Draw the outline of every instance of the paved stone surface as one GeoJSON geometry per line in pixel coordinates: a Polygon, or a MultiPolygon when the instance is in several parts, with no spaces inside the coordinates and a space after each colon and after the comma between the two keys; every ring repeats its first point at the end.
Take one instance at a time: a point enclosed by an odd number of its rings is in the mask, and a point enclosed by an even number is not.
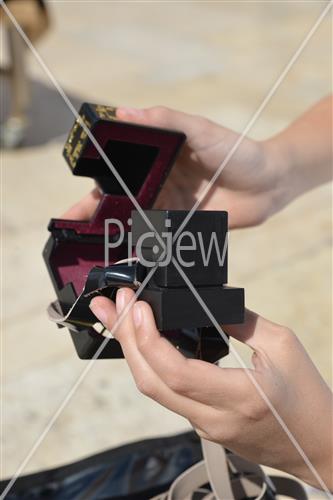
{"type": "MultiPolygon", "coordinates": [[[[41,55],[76,107],[83,101],[142,106],[161,104],[204,115],[234,129],[241,131],[289,60],[323,8],[324,2],[302,3],[146,3],[52,2],[51,7],[54,20],[53,29],[38,47],[41,55]]],[[[3,249],[4,376],[5,384],[4,433],[5,477],[15,471],[87,364],[76,358],[68,335],[47,322],[45,308],[54,295],[40,254],[47,236],[46,227],[50,217],[58,215],[90,189],[91,181],[71,176],[61,156],[62,145],[73,118],[46,75],[33,58],[29,56],[33,86],[31,115],[32,121],[26,146],[17,152],[4,152],[2,161],[4,230],[3,249]]],[[[265,316],[293,328],[307,348],[324,377],[331,381],[331,302],[330,221],[331,186],[324,186],[296,201],[287,209],[259,228],[233,232],[230,242],[230,283],[246,287],[247,306],[265,316]]],[[[26,468],[30,471],[65,463],[121,443],[152,436],[171,433],[188,428],[187,422],[138,394],[123,361],[100,361],[94,365],[26,468]]],[[[330,23],[325,20],[252,129],[250,135],[263,139],[278,131],[315,101],[330,91],[330,23]]],[[[232,359],[224,362],[237,366],[232,359]]],[[[246,357],[247,352],[237,345],[246,357]]]]}

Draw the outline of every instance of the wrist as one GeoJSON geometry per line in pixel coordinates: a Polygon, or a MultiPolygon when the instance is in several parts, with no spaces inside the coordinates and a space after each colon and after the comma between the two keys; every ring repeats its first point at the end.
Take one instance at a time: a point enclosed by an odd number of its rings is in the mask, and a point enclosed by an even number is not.
{"type": "Polygon", "coordinates": [[[271,213],[268,215],[272,215],[279,211],[292,201],[297,195],[297,191],[293,174],[293,164],[292,157],[285,141],[280,135],[265,140],[261,142],[264,153],[267,174],[270,185],[271,213]]]}
{"type": "MultiPolygon", "coordinates": [[[[326,459],[322,459],[317,468],[319,474],[321,478],[331,493],[332,491],[333,493],[333,484],[332,463],[332,455],[326,457],[326,459]]],[[[315,486],[321,489],[322,489],[322,485],[320,484],[315,485],[315,486]]]]}
{"type": "Polygon", "coordinates": [[[302,458],[302,463],[295,467],[290,469],[290,473],[294,475],[306,483],[318,489],[323,490],[325,485],[327,489],[331,492],[333,492],[332,462],[332,458],[328,456],[326,457],[321,457],[317,460],[315,460],[310,457],[311,463],[322,481],[318,480],[302,458]]]}
{"type": "Polygon", "coordinates": [[[315,392],[312,387],[309,393],[316,394],[312,399],[315,397],[315,404],[318,414],[313,414],[310,422],[310,426],[302,430],[303,438],[299,441],[306,454],[319,477],[317,477],[305,462],[301,456],[298,457],[298,461],[290,468],[291,473],[298,477],[307,483],[322,490],[325,486],[333,493],[333,467],[333,420],[332,393],[323,381],[323,388],[320,384],[315,392]]]}

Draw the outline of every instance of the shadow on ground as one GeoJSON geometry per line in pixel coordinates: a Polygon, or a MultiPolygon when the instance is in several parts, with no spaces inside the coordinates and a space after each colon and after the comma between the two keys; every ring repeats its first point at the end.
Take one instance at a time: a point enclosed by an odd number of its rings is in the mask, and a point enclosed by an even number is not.
{"type": "MultiPolygon", "coordinates": [[[[58,91],[46,85],[42,82],[33,79],[30,81],[31,87],[31,100],[28,112],[28,116],[29,124],[23,144],[24,147],[33,147],[42,145],[50,141],[64,139],[71,127],[74,121],[73,113],[69,109],[58,91]]],[[[1,93],[0,122],[3,123],[8,116],[10,109],[10,94],[9,81],[5,76],[1,75],[0,83],[1,93]]],[[[65,92],[76,110],[78,110],[84,98],[65,92]]]]}

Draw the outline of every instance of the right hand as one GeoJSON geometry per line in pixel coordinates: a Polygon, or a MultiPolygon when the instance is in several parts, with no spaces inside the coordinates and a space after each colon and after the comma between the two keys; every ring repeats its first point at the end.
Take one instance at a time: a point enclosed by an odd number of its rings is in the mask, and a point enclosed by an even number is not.
{"type": "MultiPolygon", "coordinates": [[[[201,193],[239,138],[239,134],[209,120],[198,116],[187,114],[163,107],[154,107],[147,109],[118,108],[117,115],[120,119],[153,126],[182,131],[186,134],[187,140],[155,204],[155,208],[164,209],[168,208],[190,210],[201,193]]],[[[276,168],[280,160],[274,144],[269,141],[261,142],[244,138],[201,203],[198,208],[202,210],[228,210],[230,228],[253,226],[261,223],[277,210],[282,193],[282,168],[276,168]]]]}
{"type": "Polygon", "coordinates": [[[317,487],[324,487],[323,480],[332,490],[332,453],[333,449],[332,430],[333,401],[331,392],[295,334],[287,328],[269,321],[246,309],[244,324],[222,326],[227,333],[253,350],[252,367],[246,371],[242,368],[223,368],[201,360],[186,358],[157,331],[152,308],[144,301],[136,302],[132,308],[125,312],[134,298],[134,290],[122,288],[118,290],[115,304],[106,297],[95,297],[90,304],[92,311],[120,343],[138,388],[144,394],[172,411],[188,419],[201,437],[221,444],[232,451],[253,462],[284,470],[317,487]],[[304,461],[304,452],[317,472],[316,477],[304,461]],[[290,434],[296,439],[303,452],[302,456],[290,439],[290,434]],[[120,320],[122,312],[125,317],[120,320]]]}
{"type": "MultiPolygon", "coordinates": [[[[207,119],[162,107],[154,107],[147,109],[117,108],[117,117],[124,121],[182,131],[186,134],[187,140],[156,201],[154,208],[165,209],[169,208],[190,210],[239,137],[239,134],[230,130],[207,119]]],[[[201,202],[198,208],[202,210],[227,210],[229,214],[229,228],[236,228],[256,225],[263,222],[283,205],[283,192],[282,183],[284,162],[272,141],[256,141],[245,137],[242,141],[214,184],[201,202]]],[[[66,218],[86,220],[93,214],[101,195],[95,190],[64,214],[66,218]]]]}

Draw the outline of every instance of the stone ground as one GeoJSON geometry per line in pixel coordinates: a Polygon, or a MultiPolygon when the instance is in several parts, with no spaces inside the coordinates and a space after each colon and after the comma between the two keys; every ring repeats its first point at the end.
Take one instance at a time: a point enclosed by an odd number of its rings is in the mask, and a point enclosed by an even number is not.
{"type": "MultiPolygon", "coordinates": [[[[37,49],[76,107],[83,101],[141,106],[161,104],[204,115],[238,131],[242,130],[314,23],[324,6],[324,2],[248,2],[154,3],[50,1],[54,27],[37,49]]],[[[87,364],[76,358],[69,336],[48,321],[45,310],[54,294],[40,254],[47,237],[46,227],[49,219],[60,214],[92,187],[89,180],[72,177],[60,153],[73,117],[35,59],[29,55],[32,84],[31,126],[25,146],[17,151],[5,152],[2,157],[3,203],[3,298],[4,462],[3,477],[13,474],[87,364]]],[[[230,283],[245,287],[248,307],[273,320],[292,327],[305,345],[326,380],[331,383],[331,272],[330,227],[331,186],[324,186],[301,198],[261,227],[232,233],[230,244],[230,283]]],[[[188,429],[187,422],[137,393],[124,361],[99,361],[92,368],[26,467],[26,472],[63,464],[125,442],[188,429]]],[[[331,23],[325,19],[249,133],[256,138],[264,138],[279,131],[309,106],[331,90],[331,23]]]]}

